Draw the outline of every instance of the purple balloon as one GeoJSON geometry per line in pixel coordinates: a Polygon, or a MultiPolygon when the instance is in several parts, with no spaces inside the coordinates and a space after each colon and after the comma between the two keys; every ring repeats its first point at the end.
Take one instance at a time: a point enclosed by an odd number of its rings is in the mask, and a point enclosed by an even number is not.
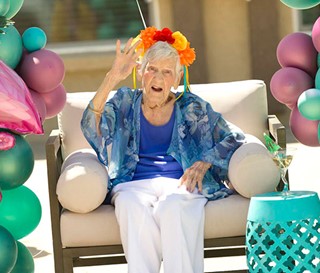
{"type": "Polygon", "coordinates": [[[319,53],[320,51],[320,16],[315,22],[312,29],[312,39],[314,46],[319,53]]]}
{"type": "Polygon", "coordinates": [[[277,50],[277,57],[279,64],[283,67],[293,67],[301,69],[308,73],[310,76],[314,77],[317,71],[317,51],[313,44],[312,39],[310,35],[303,33],[298,32],[287,35],[283,38],[278,45],[277,50]]]}
{"type": "Polygon", "coordinates": [[[320,146],[319,140],[318,137],[318,131],[319,121],[315,121],[309,120],[303,117],[300,113],[297,107],[296,107],[292,110],[289,121],[289,125],[293,134],[298,141],[305,145],[315,147],[320,146]]]}
{"type": "Polygon", "coordinates": [[[270,90],[275,99],[282,103],[290,106],[295,105],[299,97],[304,91],[313,87],[314,85],[314,81],[311,76],[302,70],[297,68],[291,67],[285,67],[278,70],[272,77],[270,83],[270,90]]]}
{"type": "Polygon", "coordinates": [[[40,93],[44,93],[49,92],[56,88],[63,81],[65,73],[64,63],[60,56],[52,51],[46,49],[42,49],[33,52],[29,54],[25,54],[18,68],[18,72],[25,82],[28,87],[40,93]]]}
{"type": "Polygon", "coordinates": [[[63,109],[66,102],[66,91],[63,85],[61,83],[59,86],[50,92],[46,93],[40,93],[41,96],[44,100],[46,107],[46,120],[55,116],[63,109]]]}

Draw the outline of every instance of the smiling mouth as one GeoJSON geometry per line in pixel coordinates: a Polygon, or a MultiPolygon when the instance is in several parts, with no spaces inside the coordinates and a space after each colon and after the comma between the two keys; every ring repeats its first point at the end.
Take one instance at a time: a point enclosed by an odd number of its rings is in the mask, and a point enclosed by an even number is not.
{"type": "Polygon", "coordinates": [[[153,87],[151,87],[153,91],[157,92],[161,92],[163,89],[159,87],[151,86],[153,87]]]}

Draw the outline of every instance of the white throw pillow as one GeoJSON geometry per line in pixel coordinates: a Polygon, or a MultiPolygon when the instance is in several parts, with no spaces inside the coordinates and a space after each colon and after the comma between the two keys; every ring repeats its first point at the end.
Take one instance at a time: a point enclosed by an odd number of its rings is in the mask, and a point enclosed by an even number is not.
{"type": "Polygon", "coordinates": [[[57,193],[58,199],[62,207],[74,212],[81,213],[86,213],[92,211],[101,205],[106,197],[108,182],[108,175],[106,167],[98,161],[97,157],[89,150],[86,149],[77,151],[69,155],[66,159],[62,167],[62,171],[57,184],[57,193]]]}
{"type": "Polygon", "coordinates": [[[228,174],[230,182],[236,191],[243,196],[249,198],[255,195],[263,193],[275,191],[280,179],[280,173],[279,169],[273,161],[272,158],[264,144],[256,137],[246,134],[247,142],[237,149],[231,158],[229,165],[229,170],[228,174]]]}

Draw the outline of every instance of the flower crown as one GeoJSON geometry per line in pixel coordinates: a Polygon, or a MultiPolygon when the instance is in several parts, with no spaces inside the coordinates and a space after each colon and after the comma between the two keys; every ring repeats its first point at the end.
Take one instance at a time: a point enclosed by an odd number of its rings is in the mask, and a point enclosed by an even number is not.
{"type": "Polygon", "coordinates": [[[143,49],[142,57],[146,51],[154,44],[159,41],[163,41],[166,42],[176,49],[180,57],[180,61],[181,65],[188,66],[192,64],[195,60],[196,56],[194,48],[190,48],[190,43],[182,33],[178,31],[173,32],[168,28],[164,28],[158,31],[156,27],[147,27],[145,30],[141,30],[140,34],[135,39],[141,39],[142,43],[138,47],[137,49],[143,49]]]}

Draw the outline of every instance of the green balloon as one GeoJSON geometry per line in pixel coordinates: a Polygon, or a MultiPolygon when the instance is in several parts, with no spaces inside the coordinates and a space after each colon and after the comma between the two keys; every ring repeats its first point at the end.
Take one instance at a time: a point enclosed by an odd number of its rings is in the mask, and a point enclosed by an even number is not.
{"type": "Polygon", "coordinates": [[[28,249],[25,245],[18,241],[17,240],[18,251],[17,260],[14,266],[14,267],[10,273],[34,273],[35,268],[34,263],[34,261],[32,255],[28,249]]]}
{"type": "Polygon", "coordinates": [[[320,70],[319,68],[316,74],[315,81],[315,87],[316,89],[320,89],[320,70]]]}
{"type": "Polygon", "coordinates": [[[281,0],[284,4],[291,8],[298,9],[308,9],[313,7],[319,4],[320,2],[320,0],[281,0]]]}
{"type": "Polygon", "coordinates": [[[313,88],[305,91],[300,95],[297,104],[300,114],[305,118],[309,120],[320,120],[320,90],[318,89],[313,88]]]}
{"type": "Polygon", "coordinates": [[[10,0],[4,0],[0,1],[0,16],[4,16],[7,12],[8,13],[10,6],[10,0]]]}
{"type": "Polygon", "coordinates": [[[19,187],[27,181],[31,174],[33,170],[34,166],[34,157],[32,149],[28,142],[20,135],[15,134],[11,133],[15,137],[16,143],[14,147],[8,150],[0,150],[0,186],[3,190],[7,190],[19,187]]]}
{"type": "Polygon", "coordinates": [[[0,222],[13,236],[17,240],[22,238],[31,233],[38,225],[40,221],[42,212],[40,201],[33,191],[28,188],[24,186],[19,187],[11,190],[2,190],[3,199],[0,205],[0,222]]]}
{"type": "Polygon", "coordinates": [[[5,15],[6,18],[9,19],[10,19],[16,15],[21,8],[23,4],[24,0],[10,0],[10,7],[8,11],[5,15]]]}
{"type": "Polygon", "coordinates": [[[10,273],[15,264],[17,259],[18,251],[16,240],[14,238],[8,230],[2,226],[0,226],[0,272],[5,273],[10,273]]]}
{"type": "Polygon", "coordinates": [[[0,35],[0,60],[2,60],[5,64],[13,69],[15,69],[18,64],[20,61],[22,54],[23,51],[22,40],[21,36],[17,29],[12,25],[8,26],[10,27],[4,28],[0,28],[4,33],[5,34],[0,35]]]}

